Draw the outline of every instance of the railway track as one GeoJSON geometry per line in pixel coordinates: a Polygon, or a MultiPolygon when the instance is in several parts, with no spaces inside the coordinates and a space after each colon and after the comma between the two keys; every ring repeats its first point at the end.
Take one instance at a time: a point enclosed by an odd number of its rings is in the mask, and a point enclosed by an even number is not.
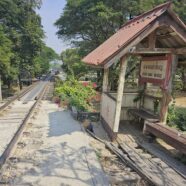
{"type": "Polygon", "coordinates": [[[30,86],[21,91],[20,93],[14,96],[4,104],[0,107],[0,113],[3,112],[7,107],[8,109],[8,106],[12,104],[15,100],[19,99],[25,95],[34,88],[37,84],[36,82],[35,84],[33,84],[30,86]]]}
{"type": "Polygon", "coordinates": [[[50,102],[53,96],[54,88],[54,83],[53,82],[49,82],[47,88],[46,92],[45,93],[42,98],[42,100],[50,100],[50,102]]]}
{"type": "Polygon", "coordinates": [[[129,125],[128,127],[127,124],[123,127],[124,132],[123,134],[119,134],[117,140],[119,147],[126,158],[130,163],[131,161],[132,166],[134,165],[137,172],[145,179],[151,184],[161,186],[185,186],[186,184],[186,173],[185,175],[184,171],[186,168],[184,165],[178,162],[172,158],[172,159],[171,163],[180,164],[179,168],[183,170],[178,171],[176,167],[167,163],[165,160],[165,155],[162,150],[161,154],[164,155],[164,158],[159,157],[155,155],[156,154],[151,152],[153,151],[149,151],[146,144],[147,144],[139,133],[135,130],[129,125]]]}
{"type": "MultiPolygon", "coordinates": [[[[25,144],[18,143],[27,124],[31,123],[31,121],[34,117],[34,115],[38,113],[39,107],[41,100],[50,100],[53,89],[53,83],[49,82],[43,82],[42,86],[39,83],[38,87],[33,87],[25,93],[18,97],[20,100],[15,100],[9,104],[5,108],[0,117],[0,154],[1,152],[0,160],[0,164],[1,168],[8,158],[11,161],[16,161],[16,157],[11,157],[17,145],[21,146],[25,144]],[[33,92],[37,92],[37,96],[33,93],[33,92]],[[37,100],[33,98],[37,97],[37,100]],[[33,91],[32,93],[28,92],[33,91]]],[[[131,130],[125,126],[125,133],[123,136],[119,135],[118,142],[118,146],[113,145],[112,143],[106,142],[101,141],[120,158],[124,164],[128,166],[133,170],[150,185],[173,186],[182,186],[186,185],[186,179],[169,166],[163,161],[159,158],[153,155],[140,145],[142,142],[139,136],[135,132],[131,130]],[[131,134],[135,133],[134,135],[138,139],[134,139],[131,134]]],[[[7,184],[2,179],[0,175],[0,184],[7,184]]]]}
{"type": "MultiPolygon", "coordinates": [[[[125,125],[124,130],[125,128],[125,133],[123,133],[119,134],[116,142],[114,143],[102,140],[96,136],[88,130],[87,131],[89,134],[102,143],[104,143],[106,148],[110,150],[112,153],[116,155],[118,159],[122,162],[123,166],[126,166],[126,169],[130,168],[132,172],[133,170],[143,181],[144,179],[144,184],[149,186],[153,185],[160,186],[184,186],[186,185],[186,181],[185,174],[184,175],[176,170],[170,166],[162,159],[152,153],[151,153],[145,148],[141,145],[143,143],[141,137],[140,139],[139,134],[134,133],[134,130],[130,131],[129,127],[125,125]],[[135,137],[134,139],[133,134],[135,137]]],[[[135,179],[135,174],[131,174],[129,173],[131,176],[131,181],[134,177],[135,179]]]]}
{"type": "MultiPolygon", "coordinates": [[[[30,118],[34,117],[33,115],[37,113],[37,108],[39,105],[44,96],[49,89],[49,87],[48,89],[50,83],[48,82],[49,78],[46,81],[40,82],[27,88],[18,95],[14,97],[0,108],[1,115],[0,116],[0,169],[13,152],[16,145],[22,134],[24,129],[28,122],[30,118]]],[[[0,182],[2,185],[1,181],[0,182]]]]}

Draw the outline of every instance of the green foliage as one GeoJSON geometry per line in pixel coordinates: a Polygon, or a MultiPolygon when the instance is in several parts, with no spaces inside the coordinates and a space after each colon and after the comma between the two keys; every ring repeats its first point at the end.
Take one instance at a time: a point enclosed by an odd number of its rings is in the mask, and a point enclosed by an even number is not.
{"type": "Polygon", "coordinates": [[[185,24],[186,22],[186,0],[172,0],[173,4],[173,7],[175,11],[183,21],[185,24]]]}
{"type": "MultiPolygon", "coordinates": [[[[67,0],[67,3],[65,7],[64,12],[60,18],[56,21],[56,25],[59,29],[58,33],[57,31],[58,36],[68,40],[70,39],[74,43],[78,46],[88,52],[89,51],[96,47],[105,40],[112,34],[114,33],[115,29],[114,23],[115,24],[117,24],[118,13],[113,11],[112,7],[107,6],[105,5],[105,1],[95,0],[97,1],[87,0],[79,0],[75,1],[71,0],[67,0]]],[[[82,50],[83,54],[85,52],[82,50]]]]}
{"type": "Polygon", "coordinates": [[[173,91],[181,91],[183,90],[184,92],[186,84],[185,81],[185,68],[183,65],[182,67],[178,67],[176,71],[176,74],[173,81],[173,91]]]}
{"type": "Polygon", "coordinates": [[[145,91],[145,89],[141,89],[143,90],[140,90],[138,94],[133,100],[133,102],[138,102],[139,101],[143,98],[145,91]]]}
{"type": "Polygon", "coordinates": [[[5,34],[4,35],[7,41],[5,45],[3,37],[0,38],[1,51],[7,51],[7,54],[3,52],[1,54],[1,61],[7,68],[0,67],[0,71],[3,71],[2,78],[5,84],[10,84],[12,80],[17,79],[22,70],[27,69],[30,73],[34,74],[35,68],[37,68],[37,65],[35,65],[35,59],[39,54],[41,50],[43,44],[42,40],[44,36],[44,33],[42,29],[40,16],[36,12],[36,8],[39,8],[41,4],[41,0],[33,0],[29,1],[21,0],[0,0],[0,20],[1,24],[0,33],[2,37],[2,29],[5,34]]]}
{"type": "Polygon", "coordinates": [[[63,62],[63,66],[62,66],[64,70],[67,74],[67,75],[72,77],[76,77],[76,79],[80,79],[79,78],[87,73],[88,68],[81,60],[81,56],[79,54],[79,50],[76,48],[72,48],[74,49],[68,49],[62,52],[61,57],[63,62]]]}
{"type": "Polygon", "coordinates": [[[36,75],[39,75],[47,73],[50,67],[50,63],[51,61],[59,59],[59,57],[53,49],[45,45],[43,45],[41,51],[37,57],[36,56],[34,60],[34,64],[35,66],[34,71],[36,75]]]}
{"type": "Polygon", "coordinates": [[[12,43],[5,33],[3,28],[0,24],[0,73],[3,79],[4,80],[10,76],[11,76],[12,69],[11,66],[11,62],[10,64],[11,59],[13,56],[12,49],[11,51],[12,46],[12,43]]]}
{"type": "Polygon", "coordinates": [[[168,113],[168,119],[167,117],[168,124],[169,126],[174,127],[182,131],[186,131],[186,108],[176,107],[175,106],[173,103],[169,108],[168,113]]]}
{"type": "MultiPolygon", "coordinates": [[[[79,48],[79,52],[80,56],[84,56],[97,47],[101,44],[113,34],[125,23],[130,19],[155,7],[155,6],[165,2],[165,0],[118,0],[120,1],[112,0],[66,0],[66,4],[62,14],[55,24],[58,29],[57,34],[59,38],[70,41],[73,46],[79,48]]],[[[176,12],[181,16],[182,20],[186,22],[186,0],[179,1],[173,0],[173,7],[176,12]]],[[[117,72],[118,68],[117,67],[112,80],[116,80],[111,83],[112,89],[115,89],[117,80],[117,72]],[[115,85],[113,84],[115,81],[115,85]]],[[[98,82],[102,82],[102,74],[101,70],[97,70],[98,82]]],[[[81,66],[81,62],[76,69],[83,70],[83,68],[77,68],[81,66]]],[[[71,71],[71,69],[68,70],[71,71]]]]}
{"type": "Polygon", "coordinates": [[[112,91],[116,91],[118,86],[119,74],[119,69],[120,71],[119,64],[119,63],[116,64],[110,67],[111,68],[109,72],[109,79],[111,90],[112,91]]]}
{"type": "Polygon", "coordinates": [[[90,104],[89,99],[96,94],[95,90],[92,87],[90,83],[90,85],[85,87],[82,83],[81,83],[76,80],[73,79],[66,81],[61,84],[58,83],[58,85],[55,89],[55,91],[56,95],[60,96],[60,97],[62,101],[66,101],[72,106],[76,106],[79,110],[84,111],[90,110],[90,104]]]}
{"type": "Polygon", "coordinates": [[[115,32],[115,28],[118,27],[117,22],[118,17],[118,13],[114,12],[113,8],[106,5],[105,1],[95,0],[97,1],[87,0],[79,0],[75,1],[71,0],[67,0],[67,3],[65,7],[64,12],[60,18],[56,21],[56,25],[59,29],[57,33],[59,37],[70,40],[79,47],[80,46],[82,53],[87,53],[98,46],[112,34],[115,32]]]}
{"type": "Polygon", "coordinates": [[[158,110],[160,102],[160,100],[159,99],[155,99],[153,103],[154,105],[154,113],[157,114],[158,114],[158,110]]]}
{"type": "Polygon", "coordinates": [[[17,6],[19,6],[18,9],[19,10],[18,17],[20,21],[19,22],[18,29],[20,29],[21,33],[19,36],[20,46],[19,44],[16,48],[17,53],[20,58],[19,69],[24,69],[29,70],[33,75],[34,73],[34,60],[39,54],[42,48],[43,43],[42,40],[44,36],[43,30],[42,29],[40,16],[36,14],[35,6],[39,3],[37,0],[29,1],[25,1],[21,0],[16,3],[17,6]]]}
{"type": "MultiPolygon", "coordinates": [[[[127,21],[135,16],[136,16],[155,7],[155,6],[165,2],[165,0],[118,0],[120,1],[112,0],[77,0],[66,0],[67,2],[64,11],[59,19],[55,23],[58,28],[58,32],[57,33],[60,38],[73,41],[71,42],[79,47],[83,55],[87,54],[98,46],[102,43],[109,37],[127,21]]],[[[173,0],[173,7],[175,11],[179,14],[183,21],[186,21],[186,0],[173,0]]]]}
{"type": "Polygon", "coordinates": [[[183,88],[183,84],[184,82],[179,80],[178,81],[174,81],[173,83],[174,91],[176,90],[181,91],[183,88]]]}

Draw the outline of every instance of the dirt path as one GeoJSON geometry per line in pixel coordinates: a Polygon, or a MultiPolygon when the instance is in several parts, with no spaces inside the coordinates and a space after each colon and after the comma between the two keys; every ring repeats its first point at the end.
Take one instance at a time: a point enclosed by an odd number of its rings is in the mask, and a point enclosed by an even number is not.
{"type": "Polygon", "coordinates": [[[186,97],[178,97],[180,98],[176,98],[176,106],[181,107],[186,107],[186,97]]]}
{"type": "Polygon", "coordinates": [[[176,96],[175,101],[176,101],[175,105],[179,107],[185,107],[186,109],[186,92],[182,93],[180,93],[176,96]]]}
{"type": "Polygon", "coordinates": [[[89,145],[89,139],[86,134],[82,132],[80,124],[74,120],[72,118],[69,112],[58,108],[56,105],[47,101],[43,101],[40,111],[35,120],[34,119],[26,130],[24,137],[20,141],[22,145],[16,149],[14,156],[19,160],[16,162],[12,161],[8,161],[3,171],[5,176],[9,181],[11,185],[28,186],[26,185],[43,186],[66,186],[70,185],[79,186],[103,185],[105,186],[109,185],[107,179],[104,174],[94,151],[89,145]]]}

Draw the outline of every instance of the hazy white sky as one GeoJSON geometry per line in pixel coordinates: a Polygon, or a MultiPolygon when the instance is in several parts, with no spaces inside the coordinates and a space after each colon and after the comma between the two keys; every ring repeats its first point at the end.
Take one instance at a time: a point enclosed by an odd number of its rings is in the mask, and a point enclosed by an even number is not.
{"type": "Polygon", "coordinates": [[[62,12],[66,2],[65,0],[43,0],[42,6],[40,10],[38,11],[42,19],[42,25],[43,25],[46,37],[45,39],[47,46],[51,47],[52,48],[58,53],[60,54],[62,50],[66,49],[68,47],[62,40],[58,39],[57,34],[56,36],[57,29],[54,25],[55,21],[59,18],[62,12]]]}

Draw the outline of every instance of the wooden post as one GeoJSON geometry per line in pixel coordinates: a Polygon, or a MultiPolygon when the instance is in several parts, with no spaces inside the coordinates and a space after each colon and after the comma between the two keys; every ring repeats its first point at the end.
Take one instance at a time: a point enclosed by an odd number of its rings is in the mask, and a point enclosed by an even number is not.
{"type": "Polygon", "coordinates": [[[156,48],[156,31],[153,31],[149,36],[148,40],[149,39],[148,43],[149,41],[148,45],[149,49],[153,49],[156,48]]]}
{"type": "Polygon", "coordinates": [[[103,86],[102,90],[103,92],[107,92],[109,90],[109,86],[108,88],[109,84],[109,78],[108,80],[109,74],[109,68],[105,69],[107,68],[104,68],[104,72],[103,81],[103,86]]]}
{"type": "Polygon", "coordinates": [[[1,80],[1,74],[0,76],[0,101],[2,101],[2,93],[1,80]]]}
{"type": "Polygon", "coordinates": [[[162,94],[163,94],[161,103],[160,118],[160,122],[164,124],[166,124],[167,116],[168,112],[168,108],[169,104],[172,100],[172,86],[173,86],[172,84],[174,76],[175,75],[178,61],[178,57],[176,55],[172,55],[171,70],[171,76],[169,81],[167,90],[162,90],[162,94]]]}
{"type": "Polygon", "coordinates": [[[103,94],[104,92],[108,92],[108,88],[109,90],[108,86],[109,80],[108,82],[109,72],[109,68],[104,68],[103,81],[102,90],[101,105],[101,112],[100,116],[102,116],[103,106],[102,107],[103,99],[103,94]]]}
{"type": "Polygon", "coordinates": [[[185,91],[186,87],[185,73],[185,66],[182,66],[182,78],[181,78],[183,82],[183,86],[182,90],[185,91]]]}
{"type": "Polygon", "coordinates": [[[124,57],[121,58],[120,65],[120,70],[119,81],[117,93],[116,107],[115,112],[114,126],[113,129],[114,132],[118,132],[119,124],[120,120],[120,116],[122,103],[123,93],[125,80],[125,76],[127,64],[127,60],[125,55],[124,57]]]}

